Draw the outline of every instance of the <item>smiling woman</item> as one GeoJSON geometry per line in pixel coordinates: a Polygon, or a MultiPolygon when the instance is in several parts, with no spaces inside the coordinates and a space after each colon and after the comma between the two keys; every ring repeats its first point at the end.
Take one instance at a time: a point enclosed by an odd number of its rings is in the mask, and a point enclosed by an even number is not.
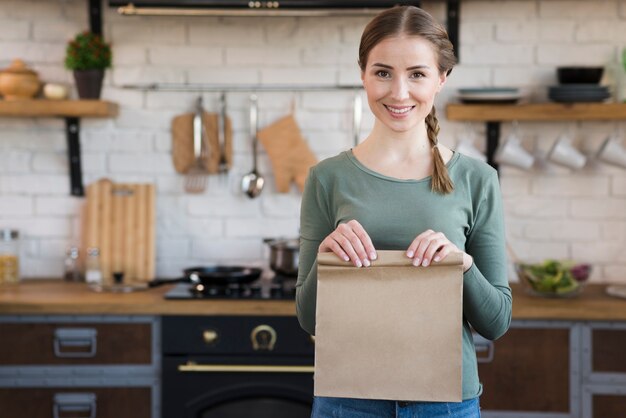
{"type": "MultiPolygon", "coordinates": [[[[508,285],[502,207],[497,172],[485,163],[459,154],[438,143],[439,126],[433,104],[456,62],[453,49],[444,28],[427,13],[417,7],[403,6],[386,10],[374,18],[364,30],[359,50],[360,75],[376,122],[367,138],[356,147],[321,162],[310,170],[303,195],[301,209],[299,274],[296,293],[298,318],[302,327],[311,334],[315,334],[318,253],[329,252],[359,268],[370,267],[379,250],[402,250],[414,266],[422,268],[441,261],[452,252],[460,252],[463,260],[463,288],[462,348],[462,402],[407,402],[395,400],[314,397],[313,417],[334,416],[340,409],[343,417],[392,417],[401,409],[411,416],[479,417],[478,398],[481,392],[471,328],[488,339],[496,339],[505,333],[511,321],[511,291],[508,285]]],[[[348,295],[345,309],[355,310],[366,309],[348,295]]],[[[430,312],[427,326],[437,326],[438,312],[430,312]]],[[[437,375],[437,364],[420,374],[437,375]]]]}

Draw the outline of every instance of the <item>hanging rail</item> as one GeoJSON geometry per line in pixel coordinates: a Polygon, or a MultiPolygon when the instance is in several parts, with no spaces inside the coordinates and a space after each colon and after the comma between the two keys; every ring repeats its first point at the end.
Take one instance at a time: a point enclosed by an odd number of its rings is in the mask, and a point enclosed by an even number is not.
{"type": "Polygon", "coordinates": [[[282,91],[286,92],[301,91],[329,91],[344,90],[351,91],[359,89],[363,89],[363,85],[220,85],[198,84],[159,83],[158,83],[150,84],[128,84],[120,86],[125,89],[135,89],[147,91],[158,91],[165,92],[169,91],[184,92],[257,92],[261,92],[265,91],[269,92],[282,91]]]}

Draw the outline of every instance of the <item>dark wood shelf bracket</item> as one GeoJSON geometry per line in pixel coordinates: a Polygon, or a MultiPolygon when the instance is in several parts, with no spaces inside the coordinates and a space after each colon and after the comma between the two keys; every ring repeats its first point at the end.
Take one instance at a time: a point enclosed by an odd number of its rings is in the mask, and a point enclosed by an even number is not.
{"type": "MultiPolygon", "coordinates": [[[[70,179],[70,192],[72,196],[84,197],[84,189],[82,175],[82,170],[80,144],[80,119],[77,117],[65,117],[67,145],[67,151],[70,179]]],[[[101,0],[88,0],[88,12],[90,28],[91,32],[97,34],[102,35],[102,9],[101,0]]]]}
{"type": "Polygon", "coordinates": [[[459,7],[460,0],[447,0],[447,29],[449,38],[453,45],[455,53],[457,60],[460,60],[459,35],[459,21],[460,5],[459,7]]]}
{"type": "Polygon", "coordinates": [[[102,0],[88,0],[88,11],[90,27],[90,31],[95,34],[102,35],[102,0]]]}
{"type": "Polygon", "coordinates": [[[79,118],[75,117],[65,117],[66,127],[67,146],[70,180],[70,192],[72,196],[80,197],[84,196],[84,189],[82,179],[81,157],[80,146],[80,136],[79,138],[80,129],[79,118]]]}
{"type": "Polygon", "coordinates": [[[487,161],[489,165],[498,170],[498,164],[495,162],[494,157],[499,144],[500,134],[500,128],[501,122],[497,121],[488,121],[486,124],[486,141],[487,139],[486,147],[487,161]]]}

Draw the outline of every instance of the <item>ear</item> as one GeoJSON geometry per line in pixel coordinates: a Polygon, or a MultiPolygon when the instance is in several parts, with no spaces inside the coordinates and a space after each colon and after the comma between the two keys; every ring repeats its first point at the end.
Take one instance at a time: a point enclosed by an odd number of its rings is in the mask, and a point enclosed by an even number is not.
{"type": "Polygon", "coordinates": [[[447,80],[447,75],[444,71],[444,73],[440,74],[439,79],[439,84],[437,89],[437,93],[439,93],[441,91],[445,84],[447,80]]]}

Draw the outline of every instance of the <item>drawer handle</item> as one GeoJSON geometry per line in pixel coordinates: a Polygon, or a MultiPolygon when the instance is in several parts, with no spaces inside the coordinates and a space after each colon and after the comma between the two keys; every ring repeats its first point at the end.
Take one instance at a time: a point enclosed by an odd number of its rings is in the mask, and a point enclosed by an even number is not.
{"type": "Polygon", "coordinates": [[[494,346],[493,342],[473,332],[473,339],[476,353],[482,353],[486,352],[486,354],[477,355],[477,363],[488,363],[493,361],[494,355],[494,346]]]}
{"type": "Polygon", "coordinates": [[[67,417],[80,418],[96,418],[96,395],[93,393],[58,393],[54,395],[53,408],[53,418],[63,418],[63,414],[65,413],[67,417]],[[79,412],[82,415],[78,415],[79,412]]]}
{"type": "Polygon", "coordinates": [[[94,357],[96,353],[97,330],[92,328],[56,328],[54,335],[54,353],[57,357],[64,358],[81,358],[94,357]],[[77,351],[77,348],[82,349],[77,351]]]}

